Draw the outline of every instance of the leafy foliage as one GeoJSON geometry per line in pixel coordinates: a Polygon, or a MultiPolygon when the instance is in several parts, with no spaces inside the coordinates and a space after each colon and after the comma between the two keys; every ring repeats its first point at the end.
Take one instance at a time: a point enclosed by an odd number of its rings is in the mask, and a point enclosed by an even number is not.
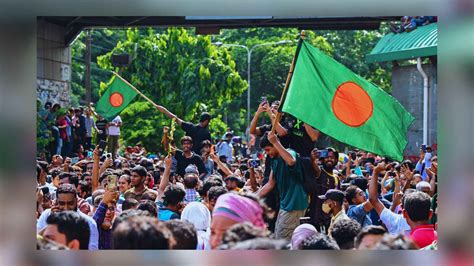
{"type": "MultiPolygon", "coordinates": [[[[124,69],[121,75],[139,89],[156,103],[164,106],[181,118],[187,121],[196,121],[202,111],[209,111],[214,118],[210,126],[212,132],[218,134],[223,133],[226,125],[221,121],[218,106],[231,101],[234,95],[240,95],[246,87],[246,83],[237,72],[231,54],[212,45],[209,37],[190,34],[186,29],[178,28],[171,28],[167,30],[155,31],[150,29],[145,32],[134,29],[129,29],[125,40],[118,42],[116,47],[110,52],[98,58],[98,65],[105,69],[113,70],[110,60],[113,53],[129,53],[134,59],[129,66],[124,69]]],[[[123,136],[127,143],[133,144],[140,141],[152,150],[158,150],[161,137],[161,130],[164,125],[169,125],[170,121],[143,98],[139,97],[137,101],[130,105],[121,115],[124,122],[123,131],[123,136]]],[[[103,84],[101,90],[106,89],[103,84]]]]}
{"type": "MultiPolygon", "coordinates": [[[[109,59],[112,54],[129,53],[133,57],[132,64],[122,71],[122,76],[128,80],[157,103],[161,104],[186,121],[197,121],[196,117],[205,110],[217,117],[211,121],[211,130],[218,138],[229,126],[238,134],[243,134],[246,128],[247,90],[247,51],[241,48],[212,45],[210,41],[244,45],[250,48],[259,44],[278,42],[284,40],[294,40],[292,44],[264,45],[253,48],[251,60],[251,116],[255,111],[263,95],[272,101],[280,98],[295,50],[300,31],[294,28],[250,28],[222,30],[220,35],[210,36],[196,36],[193,30],[178,28],[168,29],[136,29],[122,30],[96,29],[92,30],[92,54],[91,75],[92,101],[96,102],[100,96],[100,91],[105,89],[103,82],[107,82],[112,74],[107,70],[114,70],[109,59]]],[[[388,26],[384,23],[379,31],[305,31],[308,41],[352,70],[387,91],[391,92],[391,66],[386,63],[378,64],[366,64],[365,57],[384,34],[388,32],[388,26]]],[[[150,144],[153,149],[159,147],[162,126],[171,122],[140,97],[120,114],[124,121],[123,138],[127,144],[133,144],[139,141],[150,144]]],[[[71,48],[73,57],[72,68],[72,77],[73,105],[78,105],[85,93],[84,76],[85,32],[81,34],[71,48]]],[[[180,129],[176,133],[177,140],[183,133],[180,129]]],[[[323,142],[337,144],[329,140],[323,142]]]]}

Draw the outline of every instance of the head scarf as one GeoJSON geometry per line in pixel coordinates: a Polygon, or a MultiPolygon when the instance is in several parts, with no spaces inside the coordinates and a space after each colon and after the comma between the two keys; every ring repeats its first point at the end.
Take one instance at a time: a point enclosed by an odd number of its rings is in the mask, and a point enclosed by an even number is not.
{"type": "Polygon", "coordinates": [[[181,220],[184,220],[188,221],[193,224],[198,231],[200,230],[205,231],[210,227],[211,219],[210,213],[207,207],[203,204],[199,202],[189,202],[183,210],[181,216],[181,220]]]}
{"type": "Polygon", "coordinates": [[[211,220],[211,216],[209,211],[207,207],[203,204],[199,202],[189,202],[183,210],[181,216],[181,220],[185,220],[190,222],[195,226],[197,233],[198,241],[197,250],[210,250],[209,238],[210,240],[210,229],[209,231],[211,220]]]}
{"type": "Polygon", "coordinates": [[[220,216],[226,217],[239,223],[246,221],[249,222],[258,227],[266,227],[263,218],[263,210],[259,203],[249,198],[241,196],[237,194],[233,193],[227,193],[218,197],[213,213],[213,217],[220,216]]]}
{"type": "Polygon", "coordinates": [[[318,232],[314,226],[310,224],[300,224],[294,231],[291,240],[291,249],[294,250],[300,249],[300,246],[303,241],[308,237],[318,233],[318,232]]]}

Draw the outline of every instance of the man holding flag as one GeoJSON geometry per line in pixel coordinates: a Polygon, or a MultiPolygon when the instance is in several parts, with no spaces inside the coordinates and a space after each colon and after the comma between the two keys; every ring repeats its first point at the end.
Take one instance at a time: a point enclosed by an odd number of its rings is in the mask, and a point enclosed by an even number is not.
{"type": "Polygon", "coordinates": [[[407,131],[414,119],[398,101],[381,89],[353,72],[319,50],[303,39],[300,39],[297,50],[282,98],[281,111],[288,113],[328,135],[342,142],[358,148],[400,161],[403,160],[403,152],[407,143],[406,136],[407,131]]]}

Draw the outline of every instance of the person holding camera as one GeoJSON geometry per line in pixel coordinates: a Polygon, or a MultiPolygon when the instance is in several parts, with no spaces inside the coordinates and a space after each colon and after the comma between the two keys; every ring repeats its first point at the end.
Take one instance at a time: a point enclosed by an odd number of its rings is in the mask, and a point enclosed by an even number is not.
{"type": "MultiPolygon", "coordinates": [[[[333,171],[338,161],[339,155],[337,151],[333,148],[329,147],[329,148],[320,151],[315,148],[311,153],[311,159],[312,167],[315,173],[315,177],[317,181],[316,191],[317,195],[324,195],[329,189],[333,189],[338,188],[339,183],[337,176],[333,175],[333,171]]],[[[314,197],[314,205],[311,206],[315,209],[311,212],[312,221],[320,231],[327,232],[331,222],[331,218],[328,214],[324,213],[322,208],[323,202],[319,197],[314,197]]]]}

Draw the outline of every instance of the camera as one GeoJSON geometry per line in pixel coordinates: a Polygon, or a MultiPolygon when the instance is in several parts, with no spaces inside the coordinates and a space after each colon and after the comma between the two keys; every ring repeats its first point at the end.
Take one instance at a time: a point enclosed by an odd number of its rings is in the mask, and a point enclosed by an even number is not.
{"type": "Polygon", "coordinates": [[[258,167],[260,164],[260,160],[258,159],[254,159],[250,160],[250,166],[254,168],[258,167]]]}
{"type": "Polygon", "coordinates": [[[328,157],[328,150],[326,149],[324,150],[319,150],[318,152],[319,158],[324,158],[328,157]]]}

